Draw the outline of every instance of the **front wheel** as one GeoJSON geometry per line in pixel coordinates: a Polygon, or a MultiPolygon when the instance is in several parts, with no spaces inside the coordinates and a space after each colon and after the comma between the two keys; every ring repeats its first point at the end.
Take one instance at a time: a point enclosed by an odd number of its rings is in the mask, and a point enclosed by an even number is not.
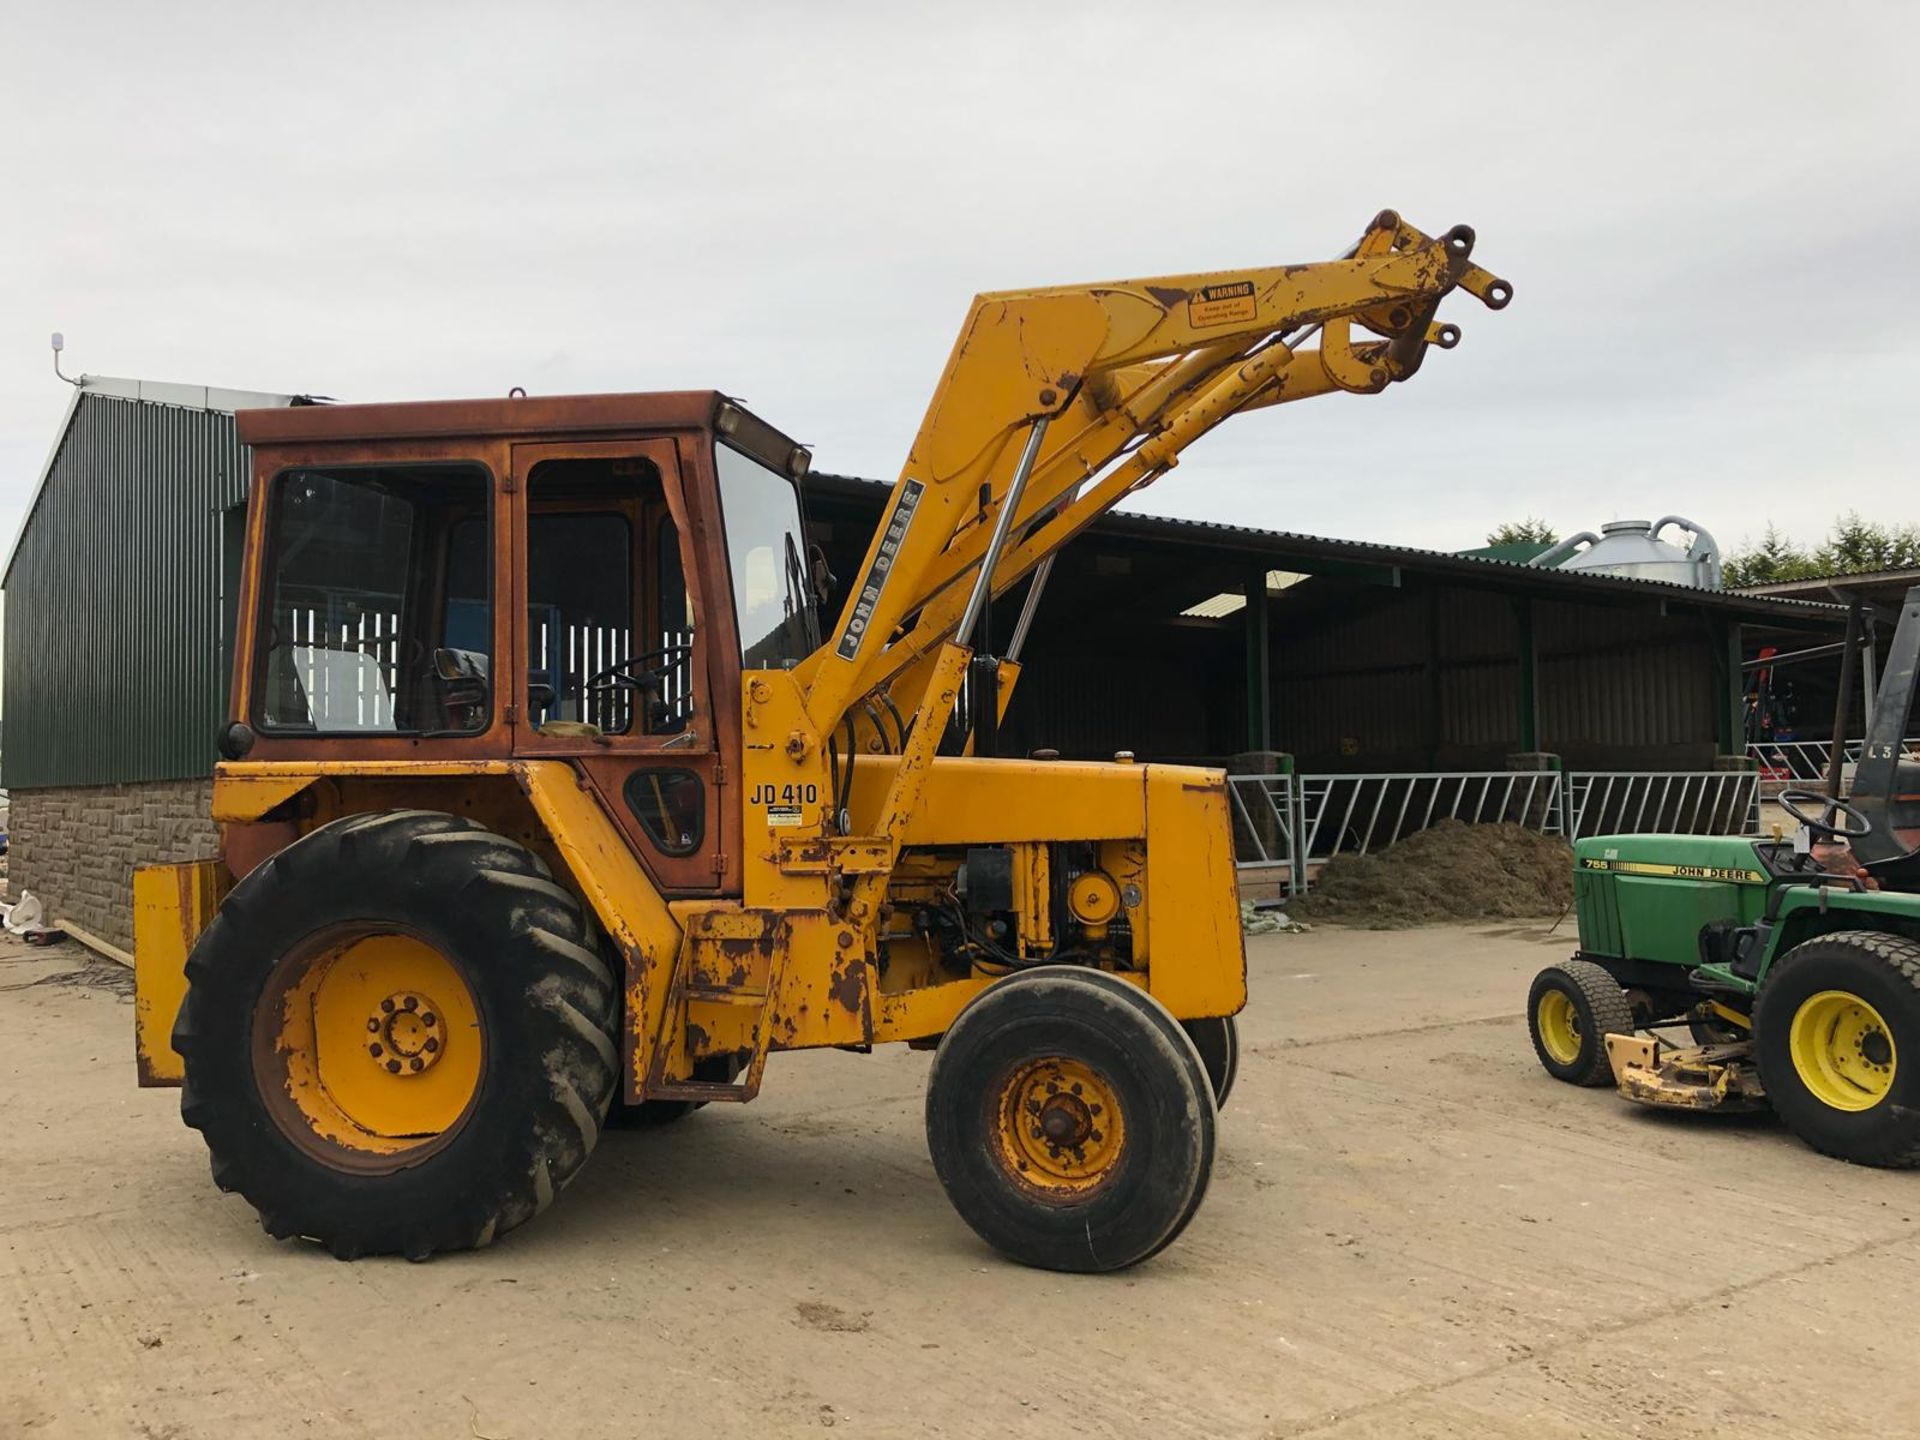
{"type": "Polygon", "coordinates": [[[1854,1163],[1900,1169],[1920,1164],[1920,941],[1878,932],[1852,931],[1821,936],[1795,947],[1770,968],[1757,999],[1754,1020],[1757,1064],[1766,1094],[1787,1127],[1816,1150],[1854,1163]]]}
{"type": "Polygon", "coordinates": [[[1239,1060],[1239,1044],[1235,1016],[1182,1021],[1181,1025],[1188,1035],[1201,1059],[1213,1091],[1217,1108],[1224,1109],[1235,1084],[1239,1060]]]}
{"type": "Polygon", "coordinates": [[[1062,1272],[1116,1271],[1145,1259],[1174,1240],[1199,1208],[1213,1162],[1216,1108],[1210,1080],[1191,1039],[1165,1008],[1139,988],[1100,971],[1051,965],[1027,971],[988,987],[959,1015],[939,1045],[929,1079],[925,1112],[929,1147],[936,1172],[960,1216],[989,1244],[1020,1263],[1062,1272]]]}
{"type": "Polygon", "coordinates": [[[1612,1083],[1612,1072],[1604,1037],[1609,1033],[1633,1034],[1638,1027],[1624,991],[1610,973],[1595,963],[1575,959],[1541,970],[1533,982],[1527,999],[1530,1036],[1542,1066],[1556,1079],[1581,1086],[1598,1086],[1612,1083]]]}

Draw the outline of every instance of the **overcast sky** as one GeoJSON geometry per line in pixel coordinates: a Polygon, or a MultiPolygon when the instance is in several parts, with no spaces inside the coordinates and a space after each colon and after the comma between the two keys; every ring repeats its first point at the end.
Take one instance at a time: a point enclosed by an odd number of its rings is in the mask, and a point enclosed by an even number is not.
{"type": "Polygon", "coordinates": [[[816,447],[817,468],[893,478],[973,292],[1333,257],[1383,205],[1429,231],[1475,225],[1478,260],[1516,286],[1506,312],[1450,300],[1464,343],[1380,397],[1333,397],[1232,420],[1133,505],[1150,511],[1437,547],[1472,546],[1498,521],[1536,513],[1566,531],[1679,511],[1736,546],[1768,522],[1814,540],[1842,508],[1905,523],[1920,449],[1920,278],[1914,10],[1898,4],[1590,4],[908,5],[86,5],[0,0],[0,530],[12,536],[68,397],[49,367],[47,332],[65,330],[71,371],[371,400],[716,386],[816,447]]]}

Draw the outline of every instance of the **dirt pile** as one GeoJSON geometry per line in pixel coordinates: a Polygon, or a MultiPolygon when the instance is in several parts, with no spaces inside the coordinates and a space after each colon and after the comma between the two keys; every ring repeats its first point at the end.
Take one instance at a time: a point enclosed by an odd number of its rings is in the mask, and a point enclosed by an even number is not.
{"type": "Polygon", "coordinates": [[[1445,819],[1376,854],[1339,854],[1322,870],[1308,897],[1289,907],[1293,914],[1380,929],[1399,928],[1437,921],[1557,916],[1570,904],[1572,890],[1572,850],[1565,841],[1513,824],[1470,824],[1445,819]]]}

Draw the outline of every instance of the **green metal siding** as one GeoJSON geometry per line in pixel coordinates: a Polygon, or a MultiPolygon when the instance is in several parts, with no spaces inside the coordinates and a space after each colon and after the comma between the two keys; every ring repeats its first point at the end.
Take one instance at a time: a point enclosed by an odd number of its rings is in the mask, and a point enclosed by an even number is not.
{"type": "Polygon", "coordinates": [[[250,463],[230,413],[83,394],[29,516],[4,584],[5,754],[0,759],[0,782],[13,789],[189,778],[210,774],[227,692],[222,636],[222,513],[245,499],[250,463]]]}

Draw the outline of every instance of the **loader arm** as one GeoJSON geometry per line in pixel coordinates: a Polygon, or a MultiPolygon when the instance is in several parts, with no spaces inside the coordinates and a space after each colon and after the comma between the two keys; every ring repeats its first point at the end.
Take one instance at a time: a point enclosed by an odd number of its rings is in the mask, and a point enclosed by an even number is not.
{"type": "Polygon", "coordinates": [[[1474,232],[1463,226],[1430,238],[1388,211],[1377,216],[1347,256],[1324,262],[982,295],[972,305],[837,626],[795,674],[815,733],[828,738],[881,696],[915,718],[895,736],[904,759],[878,829],[897,837],[913,804],[916,780],[939,743],[968,657],[960,622],[1022,578],[1100,515],[1175,466],[1185,447],[1237,412],[1337,392],[1372,394],[1415,374],[1429,345],[1452,348],[1460,332],[1433,319],[1440,300],[1459,286],[1497,310],[1511,300],[1511,286],[1471,262],[1474,232]],[[1317,329],[1318,348],[1297,348],[1317,329]]]}

